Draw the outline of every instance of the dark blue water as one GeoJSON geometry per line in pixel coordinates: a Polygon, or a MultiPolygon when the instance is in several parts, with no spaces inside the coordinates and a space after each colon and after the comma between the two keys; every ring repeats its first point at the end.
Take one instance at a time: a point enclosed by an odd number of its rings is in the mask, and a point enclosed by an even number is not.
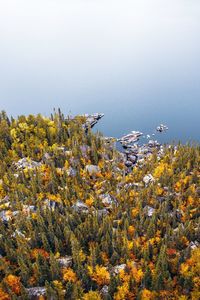
{"type": "Polygon", "coordinates": [[[122,0],[101,0],[71,0],[67,1],[59,0],[28,1],[22,0],[13,0],[1,2],[0,18],[0,109],[4,109],[11,115],[15,116],[20,114],[41,113],[48,115],[56,108],[60,107],[65,114],[104,112],[105,116],[97,126],[105,135],[118,137],[132,130],[140,130],[146,134],[154,132],[156,126],[161,122],[168,125],[169,131],[165,134],[159,136],[159,140],[166,142],[173,141],[200,141],[200,33],[200,0],[122,0]]]}

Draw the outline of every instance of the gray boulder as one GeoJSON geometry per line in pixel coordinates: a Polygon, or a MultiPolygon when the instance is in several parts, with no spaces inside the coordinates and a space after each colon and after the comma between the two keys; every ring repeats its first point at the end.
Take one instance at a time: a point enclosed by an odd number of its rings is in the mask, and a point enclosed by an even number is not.
{"type": "Polygon", "coordinates": [[[81,201],[79,200],[75,201],[77,202],[71,207],[73,208],[75,212],[79,213],[83,212],[84,213],[88,213],[89,210],[87,205],[81,201]]]}
{"type": "Polygon", "coordinates": [[[34,287],[32,288],[26,288],[27,296],[28,294],[29,299],[35,299],[36,297],[45,296],[46,294],[46,288],[44,287],[34,287]]]}
{"type": "Polygon", "coordinates": [[[149,184],[154,182],[155,181],[154,177],[150,174],[148,174],[144,176],[143,181],[147,187],[148,184],[149,186],[149,184]]]}
{"type": "Polygon", "coordinates": [[[145,206],[144,210],[145,210],[149,218],[150,217],[153,215],[153,214],[155,210],[155,209],[149,206],[145,206]]]}
{"type": "Polygon", "coordinates": [[[118,275],[119,274],[121,270],[125,270],[126,266],[126,264],[120,264],[122,265],[118,265],[112,268],[111,273],[114,275],[118,275]]]}
{"type": "Polygon", "coordinates": [[[100,168],[96,165],[86,165],[85,170],[86,168],[86,170],[89,174],[90,175],[94,175],[98,173],[99,171],[100,173],[100,168]]]}
{"type": "Polygon", "coordinates": [[[58,259],[57,260],[58,263],[61,268],[67,268],[72,266],[72,257],[70,256],[64,256],[66,257],[62,257],[58,259]]]}

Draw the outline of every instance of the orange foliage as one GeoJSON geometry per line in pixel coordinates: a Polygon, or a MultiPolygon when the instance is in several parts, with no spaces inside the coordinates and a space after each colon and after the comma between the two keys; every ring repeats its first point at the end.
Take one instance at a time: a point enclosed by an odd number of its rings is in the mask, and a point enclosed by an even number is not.
{"type": "Polygon", "coordinates": [[[36,282],[36,278],[33,276],[31,276],[28,282],[29,282],[29,285],[33,286],[36,282]]]}
{"type": "Polygon", "coordinates": [[[150,290],[146,289],[142,290],[141,296],[141,300],[151,300],[149,299],[153,300],[154,299],[154,295],[153,294],[150,290]]]}
{"type": "Polygon", "coordinates": [[[49,253],[43,249],[38,249],[36,248],[32,250],[31,253],[31,258],[36,259],[38,255],[41,255],[43,258],[48,259],[49,257],[49,253]]]}
{"type": "Polygon", "coordinates": [[[11,274],[9,275],[5,278],[5,281],[11,289],[12,291],[13,292],[18,295],[19,294],[21,289],[20,278],[14,275],[11,274]]]}
{"type": "Polygon", "coordinates": [[[176,254],[177,253],[176,249],[170,248],[168,249],[166,250],[168,251],[166,251],[169,256],[172,256],[176,254]]]}
{"type": "Polygon", "coordinates": [[[109,260],[108,256],[106,252],[102,252],[101,255],[101,257],[105,265],[109,264],[109,260]]]}
{"type": "Polygon", "coordinates": [[[10,300],[11,299],[9,295],[6,293],[0,288],[0,300],[10,300]]]}

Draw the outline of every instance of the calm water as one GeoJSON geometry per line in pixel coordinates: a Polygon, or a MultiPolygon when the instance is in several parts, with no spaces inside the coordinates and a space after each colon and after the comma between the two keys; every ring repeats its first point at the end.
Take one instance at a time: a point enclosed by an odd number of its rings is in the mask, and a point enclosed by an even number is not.
{"type": "Polygon", "coordinates": [[[97,127],[107,135],[117,137],[132,130],[139,130],[150,134],[161,121],[169,126],[169,131],[158,139],[164,141],[180,140],[184,142],[193,140],[200,141],[200,0],[194,0],[114,0],[38,0],[32,1],[18,0],[2,1],[0,12],[0,108],[15,116],[21,114],[36,113],[40,112],[46,115],[51,113],[54,107],[60,107],[64,113],[76,114],[81,113],[104,112],[105,116],[97,127]]]}

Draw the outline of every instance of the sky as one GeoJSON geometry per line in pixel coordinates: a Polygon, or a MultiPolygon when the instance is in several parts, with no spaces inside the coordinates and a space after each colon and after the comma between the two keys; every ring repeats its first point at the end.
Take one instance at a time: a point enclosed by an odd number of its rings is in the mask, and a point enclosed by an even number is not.
{"type": "MultiPolygon", "coordinates": [[[[199,85],[200,71],[200,0],[194,0],[96,0],[0,0],[0,109],[4,109],[10,114],[15,115],[41,112],[48,115],[52,112],[53,107],[60,107],[64,112],[73,114],[98,111],[105,112],[109,118],[113,117],[113,127],[119,120],[133,118],[138,121],[148,117],[150,123],[155,117],[155,109],[161,107],[163,116],[167,115],[167,110],[173,111],[168,118],[179,120],[184,114],[177,113],[179,109],[197,116],[196,110],[200,107],[199,103],[200,89],[199,85]],[[194,109],[191,112],[191,103],[194,109]]],[[[124,121],[127,129],[131,124],[124,121]]]]}

